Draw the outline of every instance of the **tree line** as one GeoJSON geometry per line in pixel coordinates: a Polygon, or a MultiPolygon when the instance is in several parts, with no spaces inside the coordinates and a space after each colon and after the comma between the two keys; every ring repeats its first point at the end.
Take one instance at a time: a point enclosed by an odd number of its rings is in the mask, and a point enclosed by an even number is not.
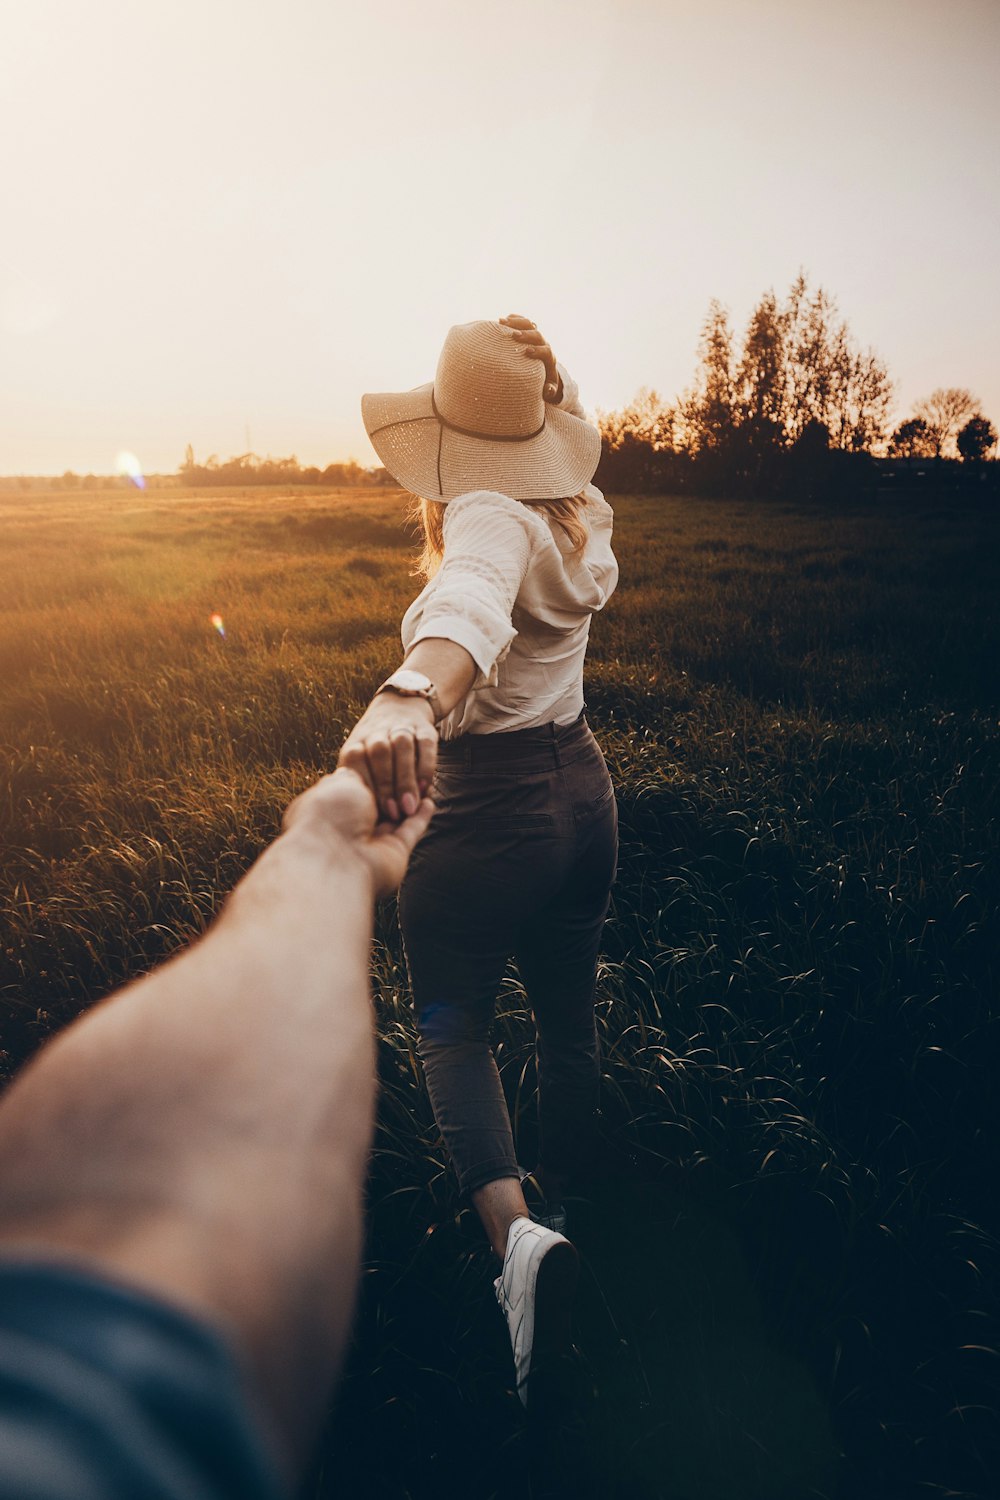
{"type": "MultiPolygon", "coordinates": [[[[832,495],[877,489],[882,479],[929,478],[936,489],[984,488],[1000,494],[996,430],[968,389],[939,388],[915,405],[911,415],[890,431],[893,384],[886,366],[871,349],[860,349],[831,296],[821,287],[813,291],[801,271],[781,301],[771,289],[760,298],[739,341],[724,306],[713,299],[701,330],[694,380],[673,402],[665,402],[655,390],[643,389],[623,410],[597,413],[603,441],[596,481],[606,491],[832,495]]],[[[394,483],[383,467],[365,468],[353,461],[302,467],[295,457],[275,458],[246,453],[221,462],[215,454],[199,464],[190,445],[176,475],[148,476],[152,488],[180,484],[193,487],[293,485],[336,487],[374,487],[394,483]]],[[[0,478],[0,489],[50,487],[93,489],[127,480],[66,472],[61,479],[0,478]]]]}
{"type": "Polygon", "coordinates": [[[597,482],[608,490],[831,494],[875,485],[878,460],[936,460],[942,474],[953,454],[974,467],[995,455],[998,434],[968,390],[940,389],[916,405],[912,415],[890,432],[893,384],[886,366],[871,349],[860,349],[830,295],[821,287],[812,292],[806,274],[800,271],[783,301],[768,290],[753,310],[741,341],[736,338],[727,309],[713,299],[701,330],[694,382],[673,402],[665,402],[655,390],[644,389],[622,411],[598,413],[604,446],[597,482]]]}
{"type": "MultiPolygon", "coordinates": [[[[353,461],[329,464],[323,469],[300,466],[296,458],[260,458],[252,454],[241,455],[221,463],[214,454],[203,464],[197,463],[189,446],[185,460],[175,474],[155,474],[144,477],[140,487],[153,489],[176,488],[181,485],[195,487],[231,486],[302,485],[332,487],[377,487],[396,483],[382,467],[364,468],[353,461]]],[[[67,470],[62,476],[0,476],[0,491],[46,491],[54,489],[92,491],[127,486],[131,481],[120,473],[112,475],[79,474],[67,470]]]]}
{"type": "Polygon", "coordinates": [[[322,469],[315,466],[301,467],[295,455],[285,458],[260,457],[250,452],[221,462],[213,454],[202,464],[196,463],[192,447],[188,445],[184,461],[177,472],[184,486],[233,486],[290,484],[332,487],[374,487],[393,482],[382,467],[365,468],[353,461],[329,464],[322,469]]]}

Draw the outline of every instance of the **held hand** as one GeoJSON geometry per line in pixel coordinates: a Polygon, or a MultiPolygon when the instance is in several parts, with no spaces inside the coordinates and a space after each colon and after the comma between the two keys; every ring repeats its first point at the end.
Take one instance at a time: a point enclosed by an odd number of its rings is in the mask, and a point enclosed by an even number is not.
{"type": "Polygon", "coordinates": [[[518,314],[511,314],[499,319],[500,323],[514,330],[513,338],[524,345],[526,356],[542,360],[545,370],[545,384],[543,388],[543,396],[546,402],[555,403],[562,399],[563,391],[561,377],[558,373],[554,354],[544,337],[530,320],[518,314]]]}
{"type": "Polygon", "coordinates": [[[337,765],[355,770],[374,793],[381,816],[395,823],[413,814],[432,781],[436,764],[438,735],[432,721],[433,712],[426,699],[385,692],[375,697],[346,740],[340,752],[337,765]]]}
{"type": "Polygon", "coordinates": [[[289,805],[283,819],[284,832],[310,825],[345,841],[353,853],[362,859],[372,873],[375,895],[387,895],[397,888],[405,873],[411,853],[428,828],[434,809],[432,800],[423,798],[413,815],[398,823],[377,820],[377,808],[371,789],[356,772],[343,767],[323,777],[289,805]]]}

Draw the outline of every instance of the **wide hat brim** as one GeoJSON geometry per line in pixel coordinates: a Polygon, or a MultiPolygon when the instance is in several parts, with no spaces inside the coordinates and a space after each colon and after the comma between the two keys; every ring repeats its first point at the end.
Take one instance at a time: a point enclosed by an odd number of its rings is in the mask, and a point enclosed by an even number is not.
{"type": "Polygon", "coordinates": [[[546,405],[543,430],[530,437],[512,440],[480,436],[456,430],[435,413],[432,382],[407,392],[362,395],[362,415],[368,435],[383,465],[403,487],[422,498],[448,500],[474,489],[492,489],[519,500],[552,499],[575,495],[593,478],[601,455],[601,435],[595,427],[555,406],[546,405]]]}

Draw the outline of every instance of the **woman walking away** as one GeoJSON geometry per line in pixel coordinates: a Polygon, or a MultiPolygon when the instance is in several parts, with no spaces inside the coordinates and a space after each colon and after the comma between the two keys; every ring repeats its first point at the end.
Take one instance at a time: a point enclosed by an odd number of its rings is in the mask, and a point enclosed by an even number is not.
{"type": "Polygon", "coordinates": [[[518,1395],[529,1410],[537,1403],[545,1371],[569,1346],[578,1254],[566,1236],[563,1195],[587,1168],[599,1086],[599,1052],[594,1013],[597,956],[617,860],[617,809],[606,764],[584,716],[583,667],[592,615],[604,607],[617,582],[610,508],[591,482],[600,454],[600,433],[584,420],[574,386],[531,321],[515,315],[451,328],[433,382],[405,393],[367,395],[361,400],[366,429],[387,470],[414,495],[423,530],[425,587],[402,618],[403,665],[381,687],[345,743],[339,760],[366,777],[388,819],[410,815],[428,786],[438,809],[400,890],[400,918],[427,1090],[461,1193],[471,1199],[502,1267],[494,1285],[511,1337],[518,1395]],[[536,1024],[539,1148],[532,1181],[520,1169],[490,1035],[497,993],[509,957],[515,957],[536,1024]],[[540,1195],[534,1218],[523,1187],[540,1195]]]}

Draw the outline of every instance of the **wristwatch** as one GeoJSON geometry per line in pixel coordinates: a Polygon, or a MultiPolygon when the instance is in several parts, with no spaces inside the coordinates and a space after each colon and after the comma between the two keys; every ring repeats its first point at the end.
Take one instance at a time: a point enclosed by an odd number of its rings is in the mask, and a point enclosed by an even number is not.
{"type": "Polygon", "coordinates": [[[426,699],[431,706],[435,724],[445,716],[434,685],[426,675],[415,670],[401,667],[388,677],[376,691],[374,697],[384,692],[390,692],[407,697],[421,697],[426,699]]]}

